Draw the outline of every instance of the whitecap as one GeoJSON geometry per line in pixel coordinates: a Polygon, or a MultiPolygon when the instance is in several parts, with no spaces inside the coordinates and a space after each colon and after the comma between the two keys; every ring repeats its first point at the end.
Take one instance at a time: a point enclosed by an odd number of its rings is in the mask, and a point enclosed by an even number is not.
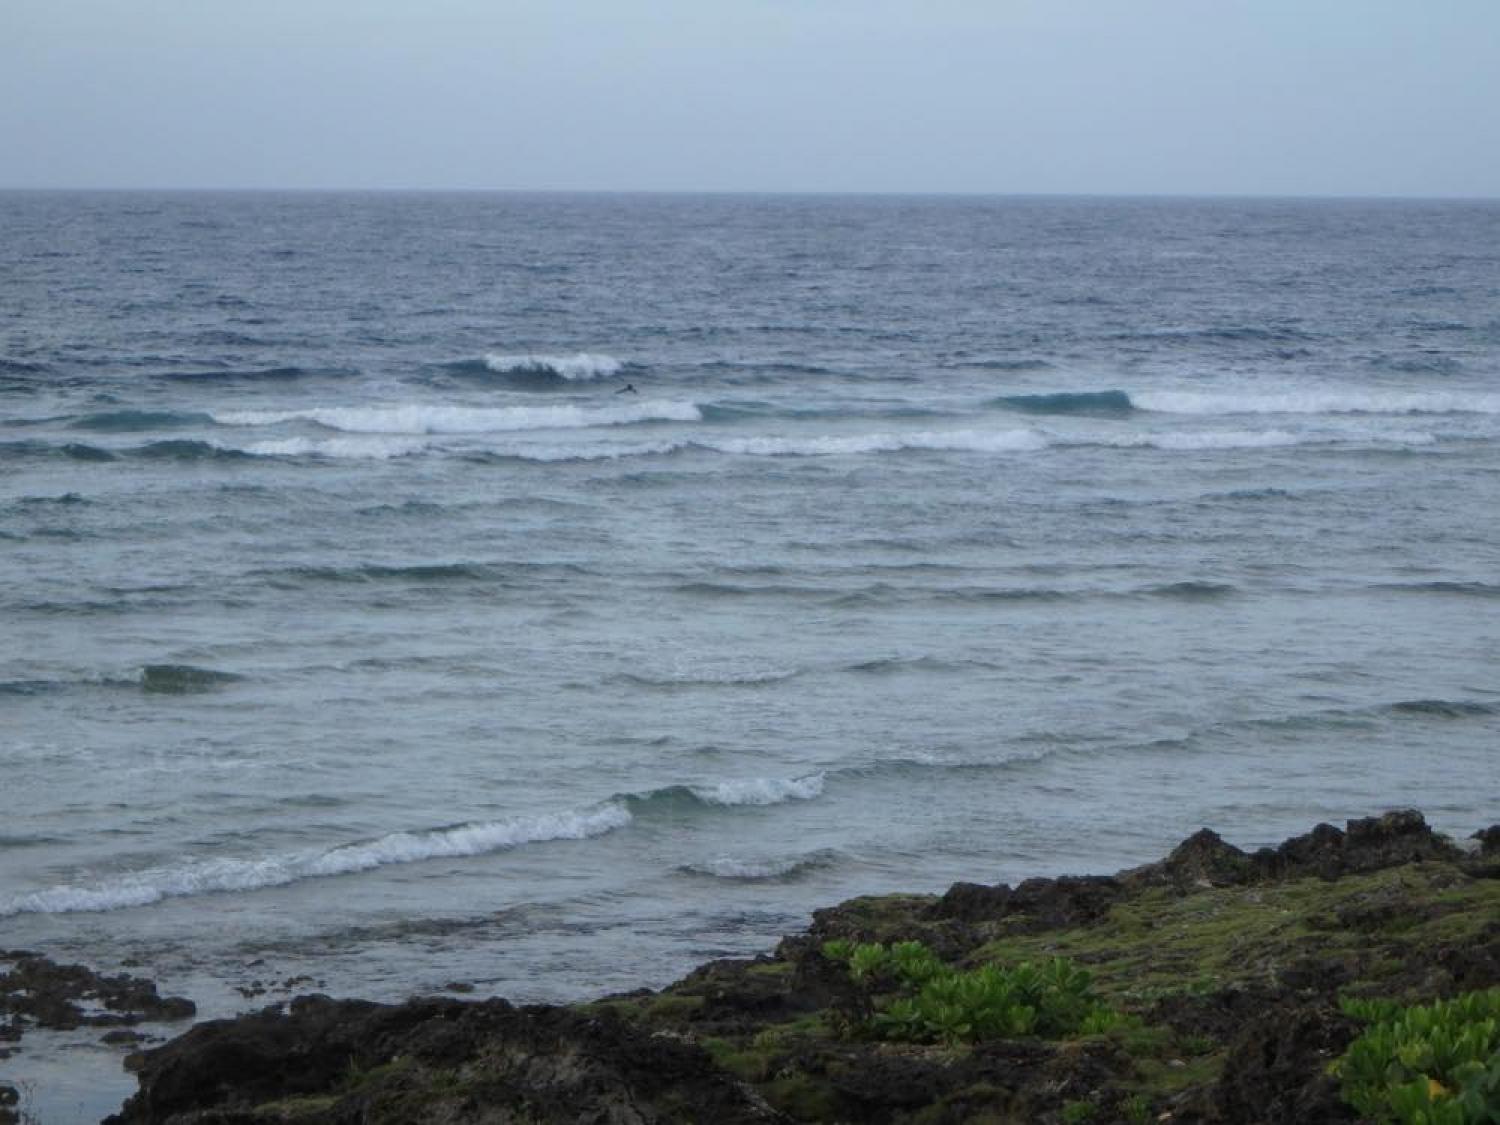
{"type": "Polygon", "coordinates": [[[804,437],[757,437],[698,440],[698,445],[718,452],[754,456],[824,456],[916,450],[991,453],[1025,452],[1047,448],[1047,440],[1032,430],[1013,429],[1002,431],[958,430],[942,431],[882,432],[804,437]]]}
{"type": "Polygon", "coordinates": [[[633,815],[621,805],[613,802],[588,810],[536,815],[415,832],[398,832],[367,842],[350,844],[323,851],[257,858],[222,858],[145,869],[89,885],[61,885],[0,899],[0,917],[25,913],[101,912],[152,904],[168,898],[251,891],[290,884],[306,879],[356,873],[387,865],[410,863],[430,859],[474,856],[536,842],[582,839],[602,835],[630,824],[633,815]]]}
{"type": "Polygon", "coordinates": [[[725,781],[712,786],[690,788],[693,794],[706,803],[727,806],[768,806],[792,800],[810,800],[819,797],[824,792],[825,774],[819,773],[795,778],[756,778],[725,781]]]}
{"type": "Polygon", "coordinates": [[[1500,414],[1500,393],[1365,391],[1351,389],[1336,391],[1310,391],[1292,390],[1262,393],[1158,392],[1130,392],[1131,402],[1139,409],[1161,413],[1201,415],[1256,414],[1444,414],[1459,413],[1500,414]]]}
{"type": "Polygon", "coordinates": [[[603,354],[579,353],[565,356],[532,354],[518,355],[491,354],[484,356],[485,367],[500,374],[539,374],[554,375],[567,381],[588,381],[612,376],[623,370],[624,364],[614,357],[603,354]]]}
{"type": "Polygon", "coordinates": [[[263,426],[305,421],[343,432],[407,435],[485,433],[623,425],[659,421],[693,422],[701,420],[701,412],[695,403],[678,400],[654,399],[593,406],[566,404],[534,406],[477,407],[408,403],[365,406],[327,407],[288,411],[227,411],[213,414],[215,423],[234,426],[263,426]]]}

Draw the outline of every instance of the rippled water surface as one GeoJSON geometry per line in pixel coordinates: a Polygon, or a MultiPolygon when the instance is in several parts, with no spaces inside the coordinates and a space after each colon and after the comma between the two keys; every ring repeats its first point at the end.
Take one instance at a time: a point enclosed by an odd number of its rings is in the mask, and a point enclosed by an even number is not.
{"type": "Polygon", "coordinates": [[[0,194],[0,751],[0,944],[146,972],[223,1011],[253,979],[309,974],[331,992],[390,998],[463,980],[515,998],[563,998],[668,981],[705,957],[764,949],[816,907],[853,894],[1140,863],[1205,823],[1244,845],[1401,804],[1456,832],[1494,822],[1500,802],[1500,208],[1493,204],[736,197],[0,194]]]}

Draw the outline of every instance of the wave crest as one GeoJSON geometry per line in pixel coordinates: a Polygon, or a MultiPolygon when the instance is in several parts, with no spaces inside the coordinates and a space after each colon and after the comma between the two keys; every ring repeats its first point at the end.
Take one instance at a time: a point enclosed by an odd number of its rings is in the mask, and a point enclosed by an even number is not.
{"type": "Polygon", "coordinates": [[[548,378],[572,382],[591,381],[616,375],[626,367],[622,361],[610,355],[581,352],[565,356],[530,354],[520,355],[486,354],[483,363],[488,370],[500,374],[548,378]]]}
{"type": "Polygon", "coordinates": [[[741,882],[770,881],[791,881],[817,870],[833,866],[839,858],[836,852],[824,850],[809,855],[783,859],[767,858],[743,859],[725,856],[702,862],[684,864],[677,869],[680,873],[741,882]]]}
{"type": "Polygon", "coordinates": [[[1048,443],[1043,437],[1029,430],[1016,429],[1001,431],[961,430],[945,431],[884,432],[806,437],[750,437],[696,442],[701,447],[724,453],[754,456],[820,456],[907,451],[923,451],[997,453],[1034,451],[1046,448],[1048,443]]]}
{"type": "Polygon", "coordinates": [[[625,425],[661,421],[696,422],[703,418],[696,403],[677,400],[647,400],[598,406],[567,404],[539,406],[479,407],[415,404],[317,408],[287,411],[229,411],[213,414],[214,422],[230,426],[261,426],[308,422],[345,433],[407,435],[470,434],[625,425]]]}
{"type": "Polygon", "coordinates": [[[649,816],[655,813],[683,813],[710,808],[765,807],[796,801],[812,800],[822,796],[825,784],[825,774],[819,773],[791,778],[766,777],[728,780],[710,785],[673,785],[641,793],[625,794],[619,797],[636,815],[649,816]]]}
{"type": "Polygon", "coordinates": [[[632,813],[617,803],[608,803],[590,810],[538,815],[417,832],[398,832],[364,843],[349,844],[321,852],[250,859],[218,859],[143,870],[91,885],[61,885],[0,899],[0,917],[24,913],[102,912],[152,904],[168,898],[251,891],[286,885],[306,879],[357,873],[388,865],[410,863],[429,859],[475,856],[537,842],[583,839],[602,835],[630,824],[632,813]]]}

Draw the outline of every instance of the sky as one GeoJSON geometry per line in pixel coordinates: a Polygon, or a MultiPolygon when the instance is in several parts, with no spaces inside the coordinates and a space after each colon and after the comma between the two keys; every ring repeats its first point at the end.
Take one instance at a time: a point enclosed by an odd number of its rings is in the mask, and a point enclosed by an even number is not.
{"type": "Polygon", "coordinates": [[[1500,0],[419,0],[0,0],[0,187],[744,191],[1425,196],[1500,197],[1500,0]]]}

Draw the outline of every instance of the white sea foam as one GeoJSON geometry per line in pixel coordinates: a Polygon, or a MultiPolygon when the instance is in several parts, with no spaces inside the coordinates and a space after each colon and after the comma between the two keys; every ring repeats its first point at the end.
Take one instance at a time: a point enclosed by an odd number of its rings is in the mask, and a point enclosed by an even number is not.
{"type": "Polygon", "coordinates": [[[1350,413],[1399,414],[1500,413],[1500,393],[1370,391],[1352,390],[1310,391],[1291,390],[1265,393],[1131,392],[1130,400],[1139,409],[1164,413],[1202,415],[1242,414],[1345,414],[1350,413]]]}
{"type": "Polygon", "coordinates": [[[610,803],[589,810],[537,815],[421,832],[398,832],[369,842],[347,845],[329,850],[255,859],[227,858],[146,869],[90,885],[62,885],[0,899],[0,917],[25,913],[100,912],[151,904],[167,898],[256,890],[285,885],[305,879],[356,873],[383,866],[440,858],[474,856],[534,842],[582,839],[602,835],[631,823],[632,814],[620,804],[610,803]]]}
{"type": "Polygon", "coordinates": [[[1000,431],[959,430],[943,431],[882,432],[804,437],[766,437],[698,439],[698,444],[718,452],[756,456],[823,456],[919,450],[990,453],[1035,451],[1046,447],[1048,441],[1040,435],[1024,428],[1000,431]]]}
{"type": "Polygon", "coordinates": [[[528,354],[524,355],[487,354],[483,359],[487,368],[498,373],[522,373],[551,374],[569,381],[587,381],[612,376],[620,372],[624,366],[620,360],[605,354],[578,353],[566,356],[528,354]]]}
{"type": "Polygon", "coordinates": [[[253,442],[242,447],[242,451],[256,456],[285,457],[319,456],[341,459],[384,460],[420,453],[430,448],[431,443],[418,439],[378,436],[351,436],[321,439],[298,437],[253,442]]]}
{"type": "Polygon", "coordinates": [[[1436,439],[1432,434],[1420,432],[1367,430],[1330,432],[1320,431],[1295,432],[1284,430],[1247,431],[1243,430],[1197,431],[1095,436],[1084,443],[1126,448],[1152,448],[1170,451],[1203,451],[1269,448],[1307,445],[1358,444],[1420,446],[1433,444],[1436,439]]]}
{"type": "Polygon", "coordinates": [[[728,806],[764,806],[777,804],[792,800],[811,800],[824,793],[825,775],[818,773],[796,778],[757,778],[726,781],[710,787],[692,787],[693,794],[707,803],[728,806]]]}
{"type": "Polygon", "coordinates": [[[490,452],[500,456],[539,462],[614,460],[631,457],[669,454],[684,448],[685,443],[668,441],[656,442],[620,442],[577,444],[550,444],[532,443],[490,447],[490,452]]]}
{"type": "Polygon", "coordinates": [[[807,861],[795,859],[783,860],[741,860],[730,857],[720,857],[703,863],[687,865],[687,870],[720,878],[742,880],[773,879],[792,874],[807,865],[807,861]]]}
{"type": "Polygon", "coordinates": [[[409,435],[486,433],[624,425],[655,421],[693,422],[701,420],[701,412],[694,403],[678,400],[651,399],[596,406],[565,404],[537,406],[477,407],[418,404],[395,404],[355,407],[330,407],[291,411],[231,411],[214,414],[214,421],[223,425],[244,426],[278,425],[293,422],[310,422],[343,432],[409,435]]]}

